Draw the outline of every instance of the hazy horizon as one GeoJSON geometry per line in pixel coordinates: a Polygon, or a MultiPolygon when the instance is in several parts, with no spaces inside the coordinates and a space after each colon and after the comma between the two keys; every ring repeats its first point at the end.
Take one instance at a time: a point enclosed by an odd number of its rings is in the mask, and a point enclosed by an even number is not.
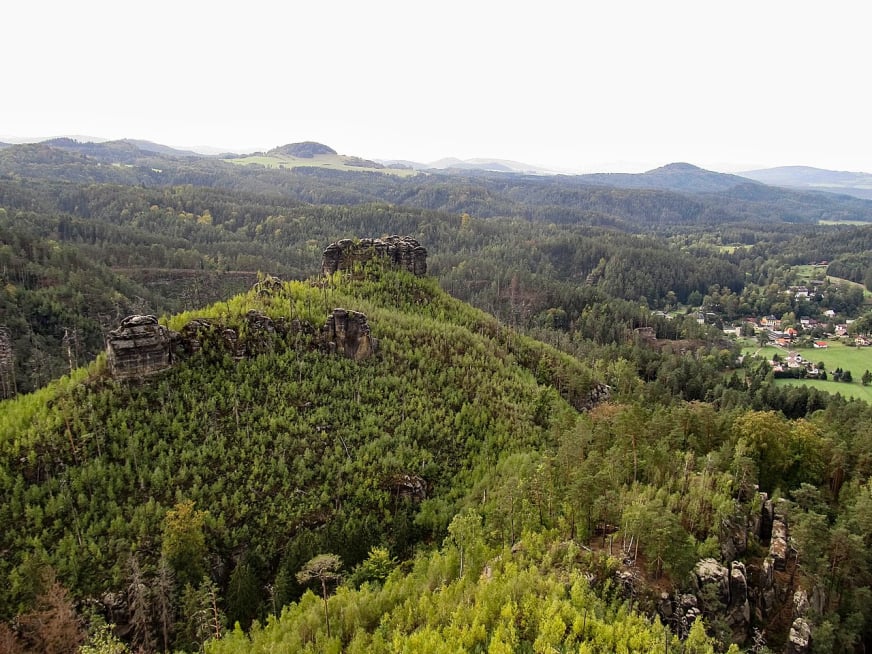
{"type": "MultiPolygon", "coordinates": [[[[608,161],[593,163],[574,169],[552,165],[548,162],[534,162],[508,157],[490,157],[485,154],[463,158],[449,154],[433,159],[398,157],[376,157],[360,152],[344,152],[327,142],[318,141],[332,148],[342,155],[356,156],[381,161],[408,161],[420,164],[434,164],[445,160],[454,159],[464,162],[493,161],[505,161],[555,173],[572,174],[617,173],[641,173],[674,163],[688,163],[710,171],[732,174],[784,167],[807,167],[838,172],[867,173],[867,171],[826,168],[819,166],[800,164],[757,165],[749,164],[724,163],[712,166],[704,165],[694,161],[608,161]]],[[[121,140],[145,141],[183,151],[191,151],[208,156],[212,156],[224,153],[241,154],[250,154],[256,152],[263,152],[288,144],[286,142],[245,148],[222,147],[207,143],[195,144],[185,144],[169,143],[138,136],[127,136],[116,138],[110,138],[93,135],[71,134],[56,134],[41,136],[0,135],[0,142],[13,144],[34,143],[60,138],[68,138],[82,142],[101,142],[121,140]]],[[[309,141],[315,139],[303,139],[309,141]]]]}
{"type": "Polygon", "coordinates": [[[3,19],[9,28],[0,42],[0,56],[11,64],[4,72],[4,103],[0,103],[0,132],[15,136],[78,134],[147,140],[182,149],[207,145],[228,151],[256,151],[307,140],[325,143],[339,152],[374,159],[401,159],[430,162],[446,157],[512,160],[556,170],[636,172],[680,161],[723,172],[795,165],[842,171],[872,171],[872,130],[868,129],[870,99],[862,79],[868,55],[866,28],[869,9],[858,3],[832,5],[739,1],[725,5],[673,0],[656,3],[565,3],[549,0],[534,5],[448,0],[433,7],[392,0],[277,5],[256,0],[241,8],[193,0],[183,3],[158,0],[123,13],[109,0],[84,0],[79,3],[59,3],[48,12],[38,3],[12,3],[3,19]],[[39,47],[32,40],[38,27],[39,47]]]}

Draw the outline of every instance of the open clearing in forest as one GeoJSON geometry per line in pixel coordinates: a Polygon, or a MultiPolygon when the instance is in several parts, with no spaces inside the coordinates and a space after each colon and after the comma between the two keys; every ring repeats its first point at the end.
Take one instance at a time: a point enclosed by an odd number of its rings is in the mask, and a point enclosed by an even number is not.
{"type": "MultiPolygon", "coordinates": [[[[861,379],[865,370],[872,370],[872,347],[863,347],[859,348],[838,342],[829,342],[828,347],[823,349],[815,348],[798,348],[794,349],[804,358],[815,363],[823,362],[828,373],[828,380],[806,379],[776,379],[777,385],[792,385],[803,384],[832,394],[840,393],[845,397],[859,398],[872,403],[872,385],[866,387],[862,386],[861,379]],[[831,372],[837,368],[851,371],[853,381],[850,383],[832,381],[831,372]]],[[[775,354],[786,359],[788,349],[772,346],[761,347],[750,345],[743,349],[743,354],[756,354],[771,360],[775,354]]]]}

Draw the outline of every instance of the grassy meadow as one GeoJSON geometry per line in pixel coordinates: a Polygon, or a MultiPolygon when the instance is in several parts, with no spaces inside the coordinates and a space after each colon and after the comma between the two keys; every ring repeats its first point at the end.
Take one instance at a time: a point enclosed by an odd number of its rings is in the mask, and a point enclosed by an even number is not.
{"type": "MultiPolygon", "coordinates": [[[[835,382],[830,378],[826,380],[804,379],[779,379],[775,382],[780,385],[803,384],[834,394],[839,393],[846,397],[855,397],[872,403],[872,386],[862,387],[861,378],[865,370],[872,370],[872,347],[859,348],[835,341],[830,341],[826,349],[810,348],[799,348],[795,350],[805,358],[816,363],[823,362],[828,373],[838,368],[851,371],[853,380],[851,383],[835,382]]],[[[774,346],[767,346],[762,348],[748,340],[742,354],[756,354],[771,359],[776,353],[783,358],[787,356],[787,350],[774,346]]]]}

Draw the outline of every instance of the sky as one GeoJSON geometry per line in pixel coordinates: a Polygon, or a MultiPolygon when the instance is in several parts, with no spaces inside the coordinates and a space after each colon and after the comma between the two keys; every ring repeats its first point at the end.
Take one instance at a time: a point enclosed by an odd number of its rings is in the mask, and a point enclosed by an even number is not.
{"type": "Polygon", "coordinates": [[[316,2],[153,0],[148,2],[11,0],[4,6],[0,36],[0,140],[66,135],[143,139],[177,147],[210,146],[247,153],[305,140],[319,141],[348,156],[430,162],[444,157],[508,159],[570,172],[636,172],[678,161],[726,172],[785,165],[872,172],[872,105],[869,76],[872,59],[868,3],[784,1],[566,0],[471,0],[434,2],[342,0],[316,2]]]}

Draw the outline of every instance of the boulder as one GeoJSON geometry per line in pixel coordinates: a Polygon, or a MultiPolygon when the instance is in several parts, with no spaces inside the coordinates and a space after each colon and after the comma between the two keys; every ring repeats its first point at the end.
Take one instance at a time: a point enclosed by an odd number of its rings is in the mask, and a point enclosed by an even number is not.
{"type": "Polygon", "coordinates": [[[675,613],[672,602],[672,600],[668,593],[662,591],[657,606],[657,611],[664,621],[665,622],[669,622],[674,617],[675,613]]]}

